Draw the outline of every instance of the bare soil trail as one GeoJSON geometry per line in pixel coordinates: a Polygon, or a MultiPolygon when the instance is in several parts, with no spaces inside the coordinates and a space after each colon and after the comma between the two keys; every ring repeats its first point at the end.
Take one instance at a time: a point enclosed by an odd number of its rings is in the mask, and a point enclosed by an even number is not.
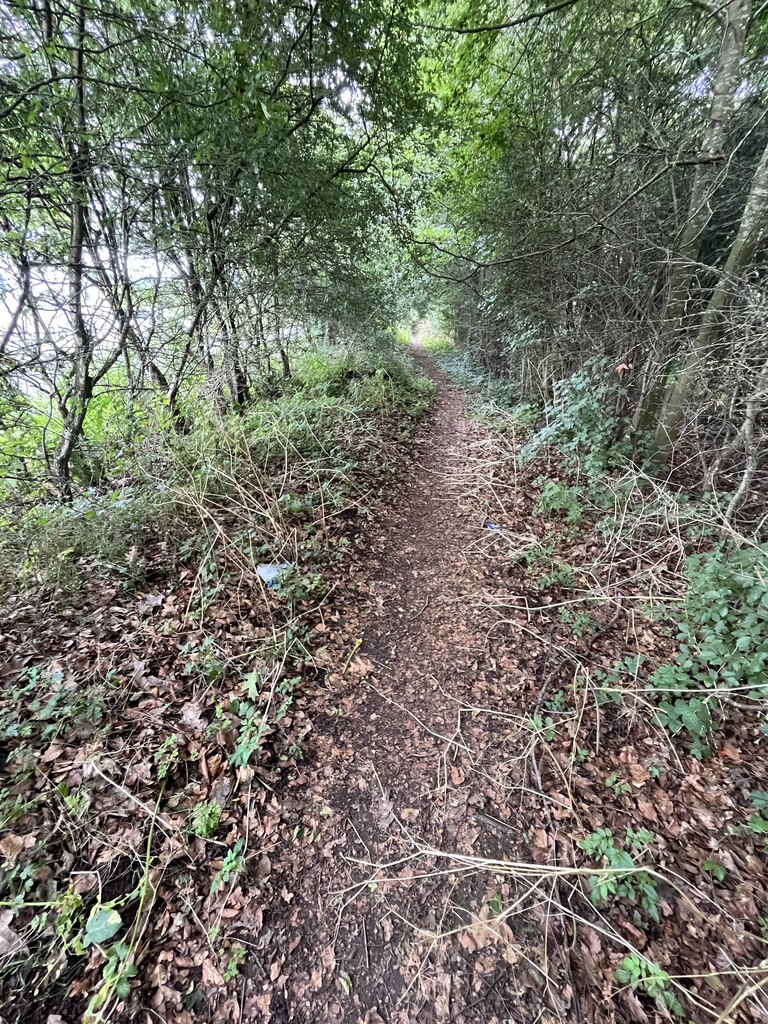
{"type": "Polygon", "coordinates": [[[266,966],[258,1004],[265,1018],[277,1021],[412,1022],[528,1021],[542,1009],[526,1010],[524,991],[536,1000],[536,989],[518,958],[514,936],[501,944],[479,924],[491,895],[487,876],[473,880],[429,873],[447,867],[428,856],[408,861],[418,845],[497,858],[511,852],[521,837],[510,808],[497,805],[497,787],[485,784],[483,765],[493,763],[498,726],[490,715],[466,716],[467,705],[482,705],[498,679],[498,666],[488,643],[488,621],[477,598],[488,562],[472,552],[488,535],[483,522],[473,521],[462,500],[477,427],[467,419],[461,394],[418,347],[413,355],[437,385],[436,405],[417,442],[413,461],[394,489],[392,503],[370,528],[353,559],[354,588],[341,613],[344,635],[353,639],[342,671],[333,672],[309,709],[314,728],[303,782],[311,796],[312,841],[273,860],[272,889],[283,905],[270,911],[272,967],[266,966]],[[397,862],[389,871],[377,873],[374,866],[397,862]]]}

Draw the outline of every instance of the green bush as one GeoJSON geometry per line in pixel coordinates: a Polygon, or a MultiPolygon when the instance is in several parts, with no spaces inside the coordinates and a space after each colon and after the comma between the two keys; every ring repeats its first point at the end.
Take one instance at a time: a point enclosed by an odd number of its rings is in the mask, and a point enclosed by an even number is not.
{"type": "Polygon", "coordinates": [[[673,735],[685,731],[690,739],[692,752],[701,758],[709,752],[709,738],[714,730],[721,703],[717,696],[724,691],[738,691],[739,704],[754,700],[756,711],[768,695],[768,545],[729,551],[719,549],[687,558],[689,587],[680,609],[677,636],[679,648],[675,661],[656,670],[648,682],[659,700],[657,718],[673,735]]]}
{"type": "Polygon", "coordinates": [[[468,392],[482,403],[491,407],[490,409],[482,408],[485,418],[492,418],[494,412],[501,411],[515,420],[520,425],[527,425],[538,418],[538,412],[534,413],[532,405],[520,406],[520,387],[511,379],[491,374],[483,363],[479,351],[472,349],[461,350],[452,344],[434,346],[429,350],[444,371],[464,390],[468,392]],[[514,412],[517,408],[521,410],[519,420],[514,412]]]}
{"type": "Polygon", "coordinates": [[[554,512],[562,513],[566,523],[576,525],[581,521],[583,514],[582,495],[577,488],[567,486],[559,481],[549,480],[544,484],[539,502],[542,511],[548,514],[554,512]]]}
{"type": "Polygon", "coordinates": [[[323,348],[303,354],[298,361],[291,383],[301,390],[320,395],[339,395],[344,389],[345,382],[361,371],[355,365],[354,359],[348,354],[335,354],[323,348]]]}
{"type": "Polygon", "coordinates": [[[222,412],[212,400],[187,403],[188,430],[176,432],[160,410],[136,406],[128,423],[125,407],[105,400],[96,403],[93,420],[95,457],[127,481],[118,488],[83,488],[71,503],[47,502],[34,505],[13,523],[11,515],[0,538],[0,570],[5,586],[12,590],[20,576],[48,587],[79,587],[86,574],[113,578],[134,587],[146,574],[145,548],[151,540],[169,541],[184,558],[197,552],[194,537],[200,530],[200,509],[208,508],[218,520],[227,515],[227,532],[236,545],[244,516],[249,528],[239,547],[250,556],[266,558],[283,543],[279,534],[286,522],[311,522],[316,503],[327,511],[349,504],[350,474],[372,460],[393,421],[419,417],[428,406],[435,388],[405,355],[381,348],[367,353],[339,354],[324,350],[308,354],[299,361],[297,375],[276,397],[255,400],[243,415],[222,412]],[[287,466],[298,479],[292,482],[284,475],[287,466]],[[257,497],[243,498],[244,485],[257,497]]]}
{"type": "Polygon", "coordinates": [[[456,348],[454,340],[446,334],[436,331],[431,330],[420,334],[419,339],[421,346],[428,352],[433,355],[450,352],[453,352],[456,348]]]}
{"type": "Polygon", "coordinates": [[[166,488],[133,486],[104,493],[88,492],[75,499],[71,504],[49,503],[34,506],[13,529],[5,531],[0,542],[0,566],[6,569],[4,584],[11,589],[18,579],[32,578],[44,587],[68,587],[74,584],[87,564],[89,574],[114,577],[135,585],[142,578],[146,564],[140,551],[152,537],[166,537],[171,529],[178,530],[181,526],[177,508],[173,510],[166,488]]]}
{"type": "Polygon", "coordinates": [[[605,361],[598,360],[587,365],[580,371],[554,385],[554,402],[547,412],[547,424],[520,450],[523,461],[533,457],[543,448],[552,445],[565,454],[575,457],[589,476],[598,476],[614,465],[622,453],[616,442],[618,419],[611,410],[616,408],[620,390],[619,385],[606,377],[605,361]]]}

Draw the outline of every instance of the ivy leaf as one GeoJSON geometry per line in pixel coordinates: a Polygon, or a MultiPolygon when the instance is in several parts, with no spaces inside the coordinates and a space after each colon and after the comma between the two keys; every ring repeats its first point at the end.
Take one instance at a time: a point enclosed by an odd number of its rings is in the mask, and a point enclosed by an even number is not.
{"type": "Polygon", "coordinates": [[[751,817],[749,823],[749,827],[752,832],[756,834],[768,834],[768,820],[761,815],[758,814],[751,817]]]}
{"type": "Polygon", "coordinates": [[[98,904],[93,908],[88,919],[83,940],[83,946],[103,943],[115,935],[122,925],[122,920],[119,913],[115,910],[98,904]]]}

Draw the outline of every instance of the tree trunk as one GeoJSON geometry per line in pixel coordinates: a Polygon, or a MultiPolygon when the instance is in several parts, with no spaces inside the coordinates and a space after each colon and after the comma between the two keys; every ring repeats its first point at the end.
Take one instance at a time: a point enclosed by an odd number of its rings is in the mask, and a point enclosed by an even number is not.
{"type": "Polygon", "coordinates": [[[54,482],[64,500],[71,498],[70,460],[81,436],[89,401],[93,391],[93,380],[89,371],[93,347],[85,321],[82,306],[84,282],[84,252],[86,229],[86,179],[88,159],[84,93],[84,57],[85,11],[82,3],[77,10],[76,24],[74,81],[75,93],[75,124],[74,139],[68,140],[71,154],[69,172],[71,190],[70,247],[68,266],[69,288],[69,317],[75,340],[75,352],[68,398],[64,403],[64,414],[61,434],[51,459],[51,470],[54,482]]]}
{"type": "Polygon", "coordinates": [[[735,106],[735,96],[740,80],[740,70],[751,14],[751,0],[729,0],[723,11],[723,33],[713,81],[713,91],[707,128],[702,140],[689,203],[688,214],[670,273],[669,287],[663,318],[665,326],[672,331],[683,321],[689,292],[700,250],[702,239],[713,213],[711,202],[724,153],[724,144],[735,106]]]}
{"type": "Polygon", "coordinates": [[[766,146],[754,175],[737,234],[732,245],[724,268],[703,315],[696,341],[668,395],[657,427],[655,443],[660,455],[665,459],[679,440],[685,403],[715,344],[719,341],[733,297],[738,277],[750,266],[768,220],[768,146],[766,146]]]}
{"type": "MultiPolygon", "coordinates": [[[[712,197],[717,188],[727,132],[734,112],[736,92],[740,81],[740,71],[751,15],[751,0],[730,0],[723,9],[721,16],[722,37],[713,79],[713,88],[707,127],[702,138],[686,219],[670,270],[667,296],[662,317],[661,348],[661,362],[668,360],[674,350],[673,337],[684,322],[686,306],[704,234],[713,214],[712,197]]],[[[658,414],[666,402],[670,383],[668,371],[662,369],[656,381],[644,394],[641,406],[635,416],[635,427],[642,433],[658,420],[658,414]]]]}

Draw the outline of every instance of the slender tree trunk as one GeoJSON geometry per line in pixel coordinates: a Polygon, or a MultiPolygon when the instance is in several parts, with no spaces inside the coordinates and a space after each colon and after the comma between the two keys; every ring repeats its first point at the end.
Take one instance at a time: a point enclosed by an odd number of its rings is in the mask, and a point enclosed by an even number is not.
{"type": "Polygon", "coordinates": [[[758,465],[758,457],[754,442],[755,425],[768,389],[768,361],[765,362],[759,377],[754,391],[747,403],[744,421],[739,432],[739,438],[743,443],[746,456],[746,464],[740,483],[729,504],[725,517],[727,522],[731,522],[735,514],[744,503],[747,497],[751,483],[758,465]]]}
{"type": "Polygon", "coordinates": [[[281,316],[281,310],[278,287],[279,275],[279,266],[276,239],[270,239],[271,253],[270,260],[273,282],[273,306],[275,325],[275,330],[278,350],[282,366],[284,380],[290,379],[292,375],[289,358],[283,339],[281,316]]]}
{"type": "Polygon", "coordinates": [[[69,391],[69,400],[65,402],[62,430],[51,459],[52,476],[61,496],[68,500],[71,496],[70,460],[81,436],[89,401],[93,392],[93,379],[89,371],[93,347],[84,317],[82,305],[84,278],[84,251],[86,231],[86,215],[87,133],[84,100],[84,61],[85,9],[80,3],[76,18],[75,55],[75,139],[68,140],[70,151],[70,185],[72,192],[70,230],[70,248],[68,264],[69,288],[69,314],[75,342],[75,353],[69,391]]]}
{"type": "Polygon", "coordinates": [[[663,321],[672,331],[683,321],[689,293],[704,234],[713,214],[712,200],[724,154],[726,135],[734,112],[736,91],[740,81],[740,71],[751,13],[751,0],[729,0],[722,12],[722,37],[713,82],[713,91],[707,128],[703,137],[690,198],[687,217],[672,265],[663,321]]]}
{"type": "MultiPolygon", "coordinates": [[[[720,20],[722,31],[721,42],[713,78],[713,86],[708,121],[701,143],[686,218],[670,269],[666,300],[662,316],[661,359],[666,362],[674,350],[674,338],[684,322],[686,308],[704,234],[713,214],[712,198],[717,187],[727,133],[734,112],[736,92],[740,81],[740,71],[751,15],[751,0],[730,0],[722,9],[720,20]]],[[[654,384],[645,393],[642,404],[635,417],[635,428],[641,433],[658,421],[658,416],[668,397],[670,382],[666,371],[662,370],[654,384]]]]}
{"type": "Polygon", "coordinates": [[[699,377],[714,346],[720,340],[739,276],[750,266],[768,221],[768,146],[766,146],[754,175],[737,234],[732,245],[724,268],[703,315],[696,341],[687,357],[677,378],[670,390],[660,417],[655,439],[656,446],[662,457],[667,457],[680,438],[685,402],[699,377]]]}

